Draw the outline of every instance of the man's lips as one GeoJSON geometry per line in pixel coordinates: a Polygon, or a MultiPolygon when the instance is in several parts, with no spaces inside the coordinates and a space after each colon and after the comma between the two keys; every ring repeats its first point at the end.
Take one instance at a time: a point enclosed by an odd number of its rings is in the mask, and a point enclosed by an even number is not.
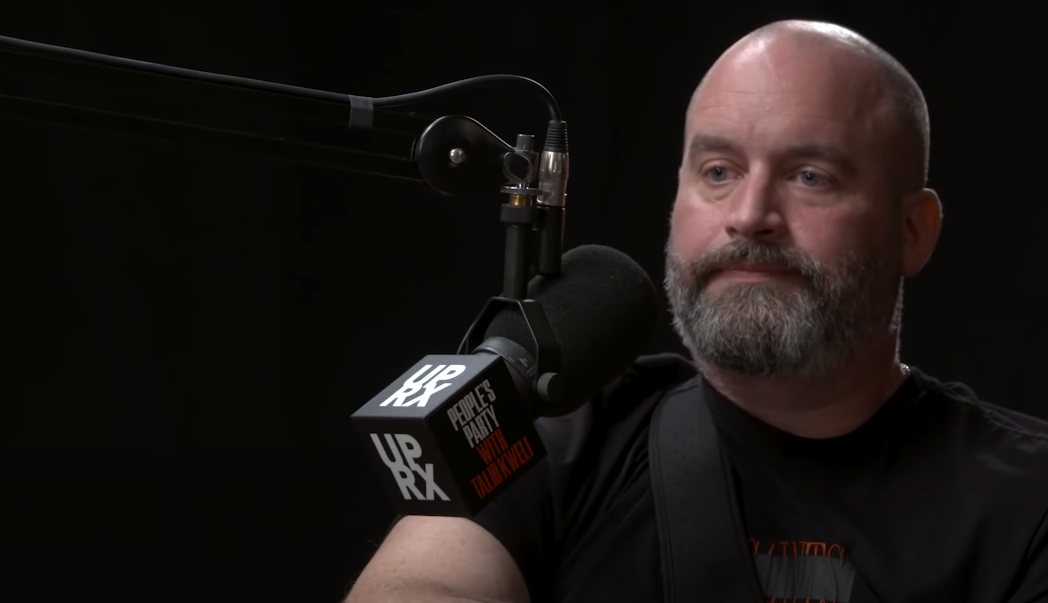
{"type": "Polygon", "coordinates": [[[797,275],[796,271],[785,268],[780,265],[752,263],[737,263],[725,266],[713,272],[710,277],[711,281],[723,280],[727,281],[748,282],[778,281],[784,279],[789,279],[797,275]]]}
{"type": "Polygon", "coordinates": [[[791,272],[788,269],[770,264],[748,263],[736,263],[724,267],[716,272],[731,272],[761,274],[783,274],[791,272]]]}

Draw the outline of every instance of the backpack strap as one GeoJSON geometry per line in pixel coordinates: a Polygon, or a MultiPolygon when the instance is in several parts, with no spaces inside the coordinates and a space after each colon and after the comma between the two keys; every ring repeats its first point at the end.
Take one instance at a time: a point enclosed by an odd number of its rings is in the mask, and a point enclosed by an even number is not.
{"type": "Polygon", "coordinates": [[[705,385],[698,376],[667,393],[654,410],[649,439],[649,459],[661,552],[665,598],[666,603],[762,603],[766,601],[758,582],[752,555],[748,548],[735,493],[734,480],[718,441],[718,434],[705,398],[705,385]]]}

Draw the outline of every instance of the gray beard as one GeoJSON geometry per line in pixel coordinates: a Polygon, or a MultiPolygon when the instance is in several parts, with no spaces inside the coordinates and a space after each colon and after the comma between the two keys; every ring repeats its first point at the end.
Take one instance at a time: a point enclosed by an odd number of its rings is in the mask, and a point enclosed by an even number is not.
{"type": "Polygon", "coordinates": [[[852,360],[876,339],[899,329],[902,293],[901,277],[891,292],[877,286],[876,276],[883,273],[876,257],[849,257],[831,272],[807,256],[779,248],[743,241],[713,252],[689,264],[667,251],[665,286],[672,312],[674,327],[695,361],[747,376],[817,376],[826,374],[852,360]],[[782,267],[802,277],[803,285],[799,287],[780,283],[739,283],[714,294],[707,292],[708,282],[718,269],[736,262],[767,263],[782,267]]]}

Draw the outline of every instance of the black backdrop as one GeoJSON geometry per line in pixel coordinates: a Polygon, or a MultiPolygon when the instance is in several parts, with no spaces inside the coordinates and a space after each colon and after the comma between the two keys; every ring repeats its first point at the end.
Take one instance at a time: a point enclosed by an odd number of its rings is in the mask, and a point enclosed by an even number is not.
{"type": "MultiPolygon", "coordinates": [[[[413,184],[291,165],[156,142],[123,139],[1,119],[2,136],[3,352],[0,479],[3,600],[38,601],[107,596],[112,600],[336,602],[365,562],[392,516],[348,431],[348,414],[423,354],[452,350],[484,300],[500,288],[502,231],[497,219],[498,194],[444,200],[413,184]]],[[[570,123],[573,157],[567,244],[600,243],[623,249],[661,280],[662,248],[680,151],[682,115],[692,88],[717,54],[746,31],[776,18],[827,18],[858,29],[896,54],[924,86],[933,116],[933,184],[945,199],[946,221],[940,248],[924,275],[910,285],[903,341],[906,360],[946,379],[964,379],[989,400],[1046,417],[1048,410],[1037,387],[1044,334],[1041,229],[1045,217],[1039,143],[1046,131],[1043,54],[1034,15],[983,4],[810,2],[728,5],[698,2],[546,3],[439,2],[420,8],[394,4],[255,1],[122,3],[41,0],[0,6],[0,34],[182,66],[356,94],[381,95],[411,91],[478,74],[509,71],[538,79],[555,93],[570,123]]],[[[546,116],[534,98],[497,90],[488,98],[464,97],[447,110],[473,115],[508,140],[520,131],[542,135],[546,116]]],[[[652,350],[679,349],[666,321],[652,350]]]]}

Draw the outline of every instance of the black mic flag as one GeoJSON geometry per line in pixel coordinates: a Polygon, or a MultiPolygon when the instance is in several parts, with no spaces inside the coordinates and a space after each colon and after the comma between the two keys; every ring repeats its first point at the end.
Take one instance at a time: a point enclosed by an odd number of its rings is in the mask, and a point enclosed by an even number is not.
{"type": "Polygon", "coordinates": [[[501,356],[485,355],[428,355],[353,414],[354,424],[363,439],[374,466],[384,466],[390,471],[382,480],[388,495],[403,514],[471,517],[483,507],[489,497],[502,490],[544,457],[546,453],[527,408],[501,356]]]}

